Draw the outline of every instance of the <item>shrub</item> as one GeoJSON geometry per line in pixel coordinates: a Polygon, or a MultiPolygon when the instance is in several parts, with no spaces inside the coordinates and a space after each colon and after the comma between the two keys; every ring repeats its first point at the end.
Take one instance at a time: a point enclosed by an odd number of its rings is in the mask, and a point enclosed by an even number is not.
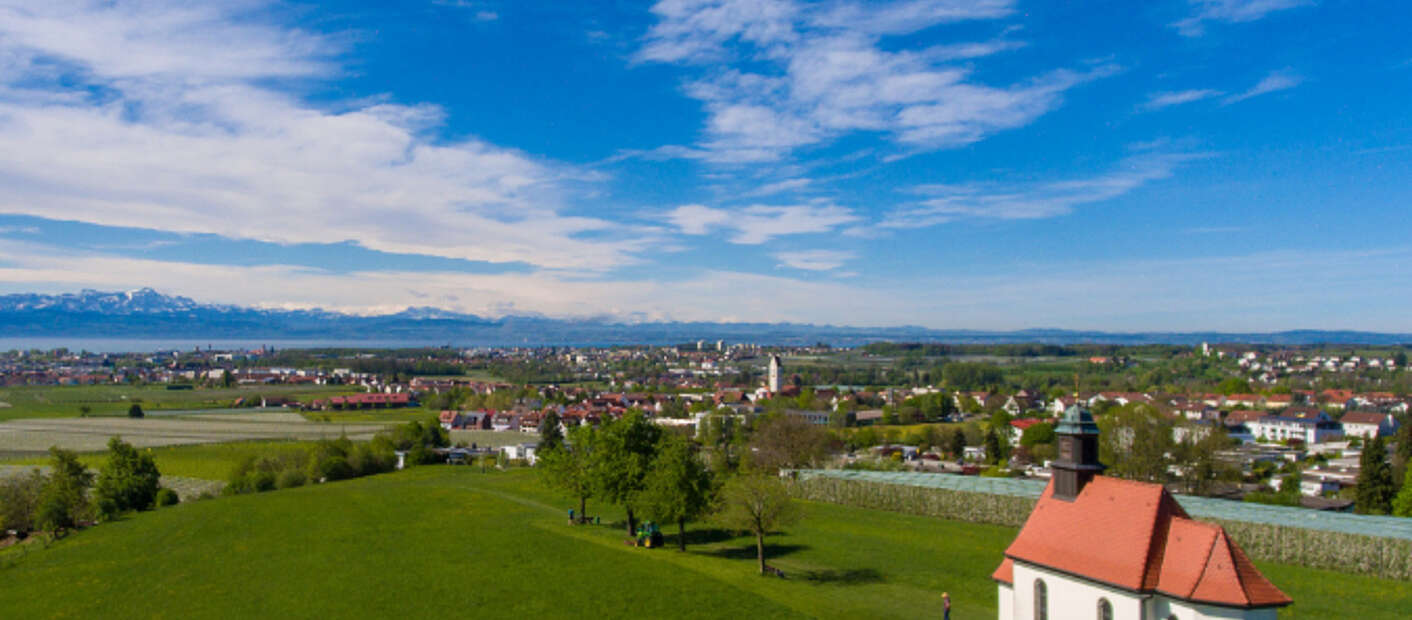
{"type": "Polygon", "coordinates": [[[146,415],[140,405],[135,402],[129,407],[127,414],[129,418],[142,418],[146,415]]]}
{"type": "Polygon", "coordinates": [[[159,486],[160,474],[151,455],[139,453],[134,447],[116,436],[108,441],[109,454],[107,460],[98,477],[95,494],[100,514],[106,519],[110,519],[123,512],[147,510],[153,508],[159,486]]]}
{"type": "Polygon", "coordinates": [[[276,487],[279,489],[284,489],[302,486],[306,483],[307,479],[303,471],[296,469],[289,469],[280,472],[276,479],[276,487]]]}
{"type": "Polygon", "coordinates": [[[355,477],[355,472],[344,455],[328,455],[316,462],[314,469],[316,478],[321,481],[326,482],[349,479],[355,477]]]}
{"type": "Polygon", "coordinates": [[[180,502],[179,495],[173,490],[169,488],[160,488],[155,495],[155,502],[156,506],[161,507],[176,505],[180,502]]]}

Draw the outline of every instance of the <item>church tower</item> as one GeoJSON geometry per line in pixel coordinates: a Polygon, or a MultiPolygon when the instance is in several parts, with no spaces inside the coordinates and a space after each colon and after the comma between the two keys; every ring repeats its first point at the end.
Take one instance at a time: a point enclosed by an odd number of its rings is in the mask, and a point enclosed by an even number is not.
{"type": "Polygon", "coordinates": [[[779,355],[771,355],[768,367],[768,381],[767,385],[769,390],[772,394],[779,394],[782,386],[781,382],[782,364],[779,355]]]}
{"type": "Polygon", "coordinates": [[[1090,412],[1075,402],[1065,413],[1055,432],[1057,437],[1058,457],[1052,464],[1054,487],[1053,496],[1057,499],[1071,501],[1077,497],[1085,485],[1106,468],[1098,461],[1098,442],[1099,430],[1090,412]]]}

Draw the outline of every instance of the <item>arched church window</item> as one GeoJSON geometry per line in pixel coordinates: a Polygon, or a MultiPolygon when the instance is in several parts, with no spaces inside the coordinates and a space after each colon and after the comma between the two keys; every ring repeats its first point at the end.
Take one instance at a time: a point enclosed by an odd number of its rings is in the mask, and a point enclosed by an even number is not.
{"type": "Polygon", "coordinates": [[[1036,579],[1034,587],[1034,603],[1035,609],[1034,616],[1035,620],[1048,620],[1048,614],[1047,587],[1044,581],[1036,579]]]}
{"type": "Polygon", "coordinates": [[[1113,611],[1111,603],[1105,598],[1100,598],[1097,605],[1097,616],[1098,620],[1113,620],[1113,611]]]}

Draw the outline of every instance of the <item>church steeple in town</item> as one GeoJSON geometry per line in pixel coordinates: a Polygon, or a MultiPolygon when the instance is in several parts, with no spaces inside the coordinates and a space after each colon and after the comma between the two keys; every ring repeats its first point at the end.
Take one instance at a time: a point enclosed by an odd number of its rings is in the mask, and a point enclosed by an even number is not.
{"type": "Polygon", "coordinates": [[[1067,409],[1055,432],[1057,437],[1058,457],[1052,464],[1055,498],[1071,501],[1079,495],[1085,485],[1106,468],[1098,461],[1098,442],[1099,430],[1089,411],[1079,405],[1076,398],[1075,404],[1067,409]]]}

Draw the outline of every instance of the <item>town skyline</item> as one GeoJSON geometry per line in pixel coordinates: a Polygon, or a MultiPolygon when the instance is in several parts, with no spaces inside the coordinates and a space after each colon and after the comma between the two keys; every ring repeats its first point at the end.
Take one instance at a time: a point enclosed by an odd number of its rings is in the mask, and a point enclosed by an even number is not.
{"type": "Polygon", "coordinates": [[[377,315],[420,306],[483,316],[611,317],[625,321],[781,322],[941,329],[1272,332],[1307,328],[1412,333],[1407,214],[1412,147],[1405,101],[1412,86],[1412,48],[1401,37],[1410,19],[1395,3],[1166,1],[1127,13],[1083,11],[1043,2],[789,2],[673,1],[613,8],[438,0],[390,7],[351,2],[296,6],[259,0],[211,6],[2,1],[0,6],[0,168],[9,195],[0,201],[0,294],[152,288],[208,303],[377,315]]]}

